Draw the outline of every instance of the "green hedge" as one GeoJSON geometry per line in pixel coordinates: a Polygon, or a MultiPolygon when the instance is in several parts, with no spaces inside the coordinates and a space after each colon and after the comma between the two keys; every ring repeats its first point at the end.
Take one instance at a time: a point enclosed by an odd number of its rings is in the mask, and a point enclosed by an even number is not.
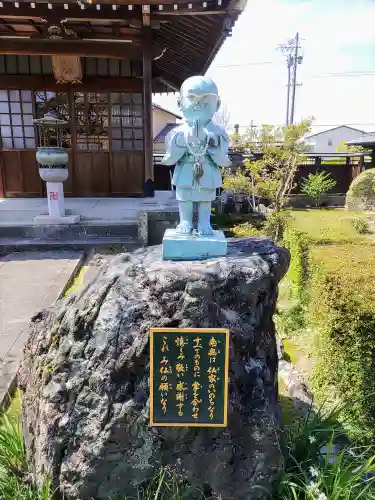
{"type": "Polygon", "coordinates": [[[290,267],[287,275],[287,279],[290,283],[292,296],[300,302],[304,302],[306,297],[306,285],[308,269],[308,241],[305,234],[292,228],[288,228],[285,232],[283,238],[283,245],[290,251],[291,257],[290,267]]]}
{"type": "Polygon", "coordinates": [[[288,336],[294,332],[301,331],[305,324],[306,286],[307,270],[308,248],[308,244],[305,234],[288,227],[285,231],[283,237],[283,246],[289,249],[291,256],[290,266],[288,272],[280,286],[280,299],[278,303],[278,313],[275,318],[278,332],[282,336],[288,336]]]}
{"type": "Polygon", "coordinates": [[[312,387],[319,402],[333,405],[338,404],[343,405],[348,422],[352,422],[374,438],[375,432],[375,255],[372,246],[352,245],[334,245],[315,247],[311,249],[310,290],[310,298],[307,316],[309,325],[314,333],[315,354],[316,360],[313,372],[312,387]]]}

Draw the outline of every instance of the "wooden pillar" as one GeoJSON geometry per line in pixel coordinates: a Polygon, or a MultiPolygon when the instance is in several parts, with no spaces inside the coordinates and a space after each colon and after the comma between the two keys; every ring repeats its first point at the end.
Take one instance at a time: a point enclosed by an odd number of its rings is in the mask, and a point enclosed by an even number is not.
{"type": "Polygon", "coordinates": [[[321,165],[321,157],[315,157],[314,164],[316,166],[316,170],[318,170],[321,165]]]}
{"type": "Polygon", "coordinates": [[[371,154],[371,168],[375,168],[375,148],[373,148],[371,154]]]}
{"type": "Polygon", "coordinates": [[[362,155],[359,159],[358,165],[359,173],[363,172],[365,169],[365,157],[363,156],[362,155]]]}
{"type": "Polygon", "coordinates": [[[153,155],[152,113],[152,34],[152,30],[151,26],[144,25],[143,30],[143,56],[142,60],[143,64],[143,121],[144,143],[144,160],[145,178],[144,193],[146,197],[154,197],[154,178],[153,155]]]}
{"type": "Polygon", "coordinates": [[[5,196],[5,184],[3,180],[3,157],[2,150],[0,150],[0,198],[4,198],[5,196]]]}

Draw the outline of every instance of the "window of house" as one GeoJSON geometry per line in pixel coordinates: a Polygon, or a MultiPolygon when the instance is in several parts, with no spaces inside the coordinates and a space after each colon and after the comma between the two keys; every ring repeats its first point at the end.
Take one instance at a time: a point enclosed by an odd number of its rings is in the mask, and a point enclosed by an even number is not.
{"type": "Polygon", "coordinates": [[[332,146],[332,139],[328,139],[328,146],[332,146]]]}
{"type": "Polygon", "coordinates": [[[33,105],[32,100],[33,96],[31,91],[7,90],[0,90],[0,126],[2,147],[6,149],[11,149],[15,148],[20,149],[29,148],[33,149],[36,147],[35,132],[33,121],[33,105]]]}
{"type": "Polygon", "coordinates": [[[30,148],[35,149],[39,142],[38,135],[39,129],[33,125],[33,117],[41,118],[47,111],[55,111],[59,117],[69,121],[69,126],[62,131],[62,146],[69,148],[73,146],[72,135],[74,133],[77,149],[82,151],[135,150],[142,151],[144,147],[143,126],[143,99],[141,93],[103,92],[60,92],[40,91],[36,92],[28,90],[26,91],[0,91],[0,131],[3,148],[16,149],[30,148]],[[74,117],[70,116],[70,109],[75,109],[74,117]]]}
{"type": "Polygon", "coordinates": [[[135,93],[131,94],[127,93],[111,93],[111,122],[112,144],[113,150],[143,150],[143,105],[142,94],[135,93]]]}

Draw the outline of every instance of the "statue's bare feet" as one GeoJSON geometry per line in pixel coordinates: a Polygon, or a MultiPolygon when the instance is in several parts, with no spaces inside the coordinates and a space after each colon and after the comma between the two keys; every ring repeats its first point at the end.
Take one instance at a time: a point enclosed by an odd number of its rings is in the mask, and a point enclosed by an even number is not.
{"type": "Polygon", "coordinates": [[[213,234],[213,230],[211,226],[212,225],[201,225],[203,226],[198,226],[198,235],[203,236],[209,236],[213,234]]]}
{"type": "Polygon", "coordinates": [[[193,228],[192,225],[185,221],[183,221],[179,223],[176,229],[176,232],[180,234],[187,234],[191,233],[193,228]]]}

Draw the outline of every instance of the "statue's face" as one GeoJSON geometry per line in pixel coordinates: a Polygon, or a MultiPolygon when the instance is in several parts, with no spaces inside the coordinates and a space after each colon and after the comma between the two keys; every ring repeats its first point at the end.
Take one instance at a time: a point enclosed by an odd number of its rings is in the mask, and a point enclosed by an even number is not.
{"type": "Polygon", "coordinates": [[[219,104],[218,96],[214,93],[206,92],[204,88],[202,89],[196,88],[192,88],[182,89],[180,100],[180,107],[184,116],[188,122],[192,122],[197,119],[204,123],[206,123],[212,119],[218,108],[219,104]]]}

